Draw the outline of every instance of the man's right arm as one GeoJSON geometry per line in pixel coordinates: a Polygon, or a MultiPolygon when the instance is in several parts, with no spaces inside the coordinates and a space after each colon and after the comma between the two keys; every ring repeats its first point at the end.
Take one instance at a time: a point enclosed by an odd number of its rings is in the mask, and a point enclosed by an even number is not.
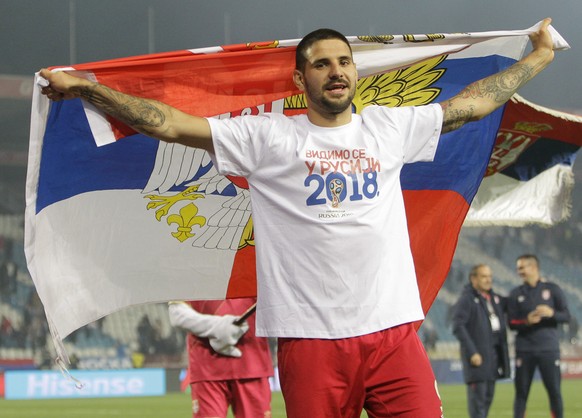
{"type": "Polygon", "coordinates": [[[42,69],[39,75],[48,81],[48,85],[42,88],[42,93],[52,100],[57,101],[65,99],[80,98],[92,104],[102,111],[126,124],[142,134],[158,139],[165,142],[178,143],[191,147],[200,148],[212,153],[214,152],[210,127],[208,121],[204,118],[187,114],[173,107],[155,100],[142,98],[125,94],[98,83],[72,76],[62,71],[52,72],[46,69],[42,69]]]}

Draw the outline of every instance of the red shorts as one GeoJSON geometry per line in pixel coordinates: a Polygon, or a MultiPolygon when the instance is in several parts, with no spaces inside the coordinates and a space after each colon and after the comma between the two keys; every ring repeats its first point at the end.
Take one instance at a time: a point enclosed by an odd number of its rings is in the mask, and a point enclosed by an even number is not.
{"type": "Polygon", "coordinates": [[[195,418],[226,418],[229,405],[231,406],[233,414],[237,418],[271,418],[271,392],[269,382],[267,377],[263,378],[231,380],[221,381],[210,381],[191,383],[191,389],[193,416],[195,418]]]}
{"type": "Polygon", "coordinates": [[[442,406],[435,379],[429,360],[412,324],[407,324],[363,336],[343,339],[297,339],[279,338],[278,363],[281,383],[288,418],[359,418],[362,410],[366,410],[370,418],[390,417],[425,418],[442,417],[442,406]]]}

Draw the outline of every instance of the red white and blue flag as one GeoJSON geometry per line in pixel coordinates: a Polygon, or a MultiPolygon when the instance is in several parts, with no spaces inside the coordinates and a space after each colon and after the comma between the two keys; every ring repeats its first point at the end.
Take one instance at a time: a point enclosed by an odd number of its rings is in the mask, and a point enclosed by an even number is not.
{"type": "MultiPolygon", "coordinates": [[[[253,234],[249,192],[245,179],[218,176],[206,152],[150,139],[107,117],[80,100],[51,103],[35,89],[33,100],[27,193],[25,248],[29,269],[57,339],[94,320],[131,305],[172,300],[217,299],[254,295],[256,290],[253,234]]],[[[158,99],[187,112],[202,116],[227,117],[273,111],[291,114],[305,111],[305,102],[292,82],[296,40],[211,48],[126,58],[60,68],[131,94],[158,99]]],[[[478,33],[349,37],[360,77],[353,108],[356,113],[368,105],[401,106],[422,105],[452,97],[469,83],[506,68],[520,58],[535,27],[527,30],[478,33]]],[[[486,171],[502,117],[503,108],[488,117],[442,137],[434,162],[406,165],[401,175],[413,253],[423,305],[427,312],[448,273],[462,223],[486,171]]],[[[554,30],[557,47],[567,48],[567,44],[554,30]]]]}
{"type": "Polygon", "coordinates": [[[582,116],[546,108],[527,101],[519,95],[515,95],[511,101],[507,103],[492,155],[483,181],[467,215],[464,226],[487,226],[491,225],[520,226],[531,224],[550,226],[566,219],[570,214],[571,195],[574,182],[573,165],[578,151],[582,144],[582,116]]]}

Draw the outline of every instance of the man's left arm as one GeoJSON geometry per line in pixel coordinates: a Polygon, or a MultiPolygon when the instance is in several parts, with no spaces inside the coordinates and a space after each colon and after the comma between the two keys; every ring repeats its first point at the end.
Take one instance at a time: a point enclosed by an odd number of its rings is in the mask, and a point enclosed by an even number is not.
{"type": "Polygon", "coordinates": [[[458,94],[450,99],[440,103],[443,109],[443,121],[442,134],[459,128],[468,122],[480,120],[504,104],[524,85],[550,64],[554,58],[553,43],[552,37],[548,28],[551,22],[551,18],[545,18],[538,31],[530,35],[533,49],[528,55],[505,70],[470,84],[458,94]]]}

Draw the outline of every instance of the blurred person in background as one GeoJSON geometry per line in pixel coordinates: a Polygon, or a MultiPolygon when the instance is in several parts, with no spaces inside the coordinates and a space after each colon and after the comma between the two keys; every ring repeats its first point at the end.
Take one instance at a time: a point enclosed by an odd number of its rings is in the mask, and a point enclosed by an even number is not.
{"type": "Polygon", "coordinates": [[[505,299],[492,290],[492,272],[489,266],[482,264],[477,264],[471,270],[469,276],[470,283],[466,285],[454,308],[453,317],[453,332],[460,342],[461,358],[463,365],[464,380],[467,385],[467,396],[469,418],[486,418],[493,400],[496,380],[509,377],[510,370],[505,319],[505,299]]]}
{"type": "Polygon", "coordinates": [[[173,302],[169,304],[170,323],[174,326],[188,331],[187,344],[189,361],[188,374],[191,390],[193,418],[226,418],[229,405],[236,418],[266,418],[271,416],[271,391],[268,378],[274,374],[267,338],[255,337],[255,316],[254,312],[247,320],[238,323],[239,316],[256,303],[254,298],[215,301],[173,302]]]}
{"type": "Polygon", "coordinates": [[[549,397],[552,418],[563,418],[564,412],[561,389],[560,354],[558,324],[568,322],[570,317],[565,296],[563,292],[557,284],[549,282],[541,277],[538,258],[534,255],[526,254],[517,258],[516,266],[518,275],[522,278],[523,284],[513,289],[508,298],[508,315],[509,327],[517,332],[516,341],[514,418],[525,418],[526,404],[535,370],[539,369],[544,385],[549,397]]]}

